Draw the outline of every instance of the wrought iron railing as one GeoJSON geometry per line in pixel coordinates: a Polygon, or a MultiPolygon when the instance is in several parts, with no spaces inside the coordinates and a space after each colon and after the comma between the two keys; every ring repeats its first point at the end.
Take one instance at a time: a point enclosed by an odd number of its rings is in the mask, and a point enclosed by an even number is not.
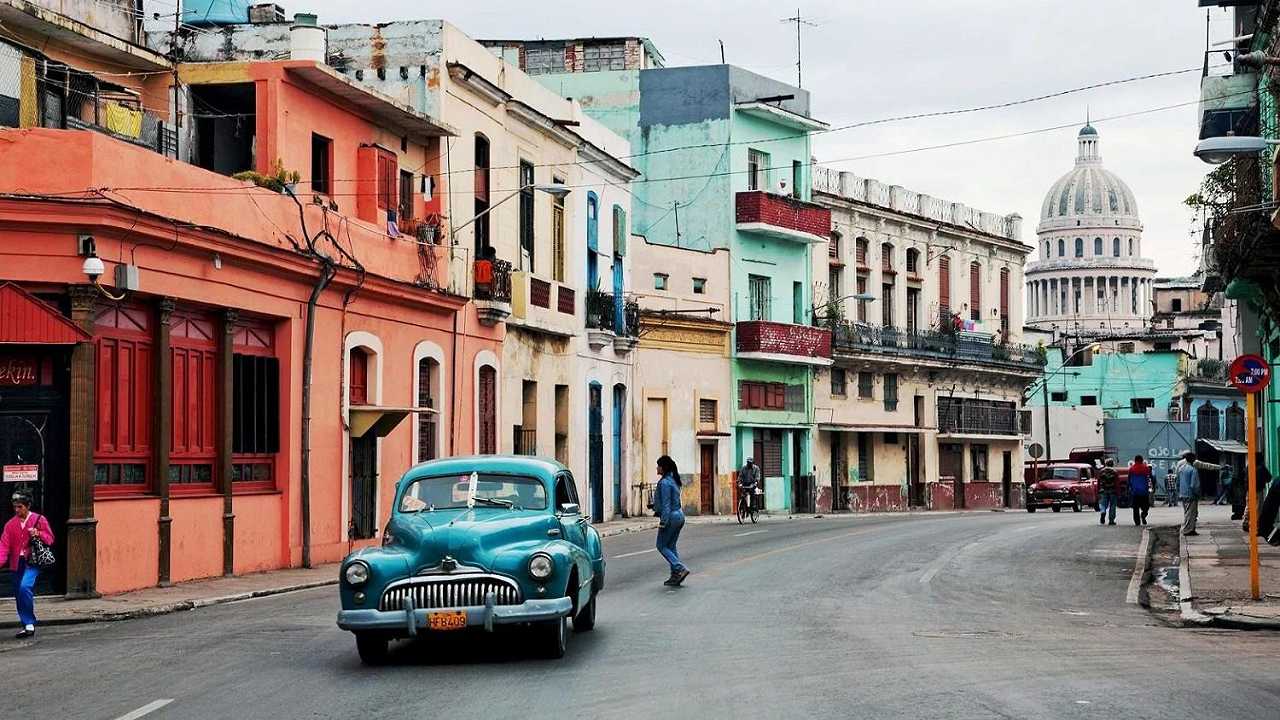
{"type": "Polygon", "coordinates": [[[536,429],[526,429],[522,426],[517,425],[513,427],[513,454],[520,455],[532,456],[537,454],[536,429]]]}
{"type": "Polygon", "coordinates": [[[475,299],[496,302],[510,303],[512,295],[511,274],[511,264],[506,260],[478,260],[475,264],[475,299]]]}
{"type": "Polygon", "coordinates": [[[593,289],[587,291],[584,298],[586,315],[585,316],[585,324],[587,328],[612,331],[615,329],[615,300],[613,294],[593,289]]]}
{"type": "Polygon", "coordinates": [[[938,401],[938,431],[944,434],[962,434],[1012,436],[1021,434],[1021,416],[1015,403],[962,398],[940,397],[938,401]]]}
{"type": "Polygon", "coordinates": [[[1014,343],[997,343],[991,334],[964,331],[951,333],[926,330],[911,330],[889,326],[879,326],[845,321],[834,324],[832,345],[835,355],[866,354],[902,355],[951,361],[957,360],[999,364],[1039,371],[1045,364],[1044,352],[1037,347],[1014,343]]]}

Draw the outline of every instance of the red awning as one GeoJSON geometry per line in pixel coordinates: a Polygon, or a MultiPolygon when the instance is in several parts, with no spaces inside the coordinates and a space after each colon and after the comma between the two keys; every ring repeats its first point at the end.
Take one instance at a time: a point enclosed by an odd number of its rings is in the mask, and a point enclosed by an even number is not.
{"type": "Polygon", "coordinates": [[[74,344],[90,340],[90,336],[52,307],[18,286],[11,283],[0,284],[0,344],[74,344]]]}

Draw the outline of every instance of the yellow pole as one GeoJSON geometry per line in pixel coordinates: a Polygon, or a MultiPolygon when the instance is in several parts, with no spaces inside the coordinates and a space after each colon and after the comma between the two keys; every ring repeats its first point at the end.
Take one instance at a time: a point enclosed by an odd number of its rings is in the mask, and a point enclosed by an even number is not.
{"type": "Polygon", "coordinates": [[[1256,393],[1251,392],[1246,395],[1247,414],[1246,429],[1248,453],[1247,457],[1248,477],[1248,513],[1250,568],[1250,580],[1251,596],[1255,601],[1261,599],[1259,569],[1258,524],[1258,495],[1256,483],[1257,474],[1256,459],[1256,393]]]}

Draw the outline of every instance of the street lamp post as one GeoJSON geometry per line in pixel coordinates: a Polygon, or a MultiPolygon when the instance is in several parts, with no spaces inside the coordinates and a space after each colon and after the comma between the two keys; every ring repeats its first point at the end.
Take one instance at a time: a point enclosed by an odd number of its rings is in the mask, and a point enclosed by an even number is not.
{"type": "Polygon", "coordinates": [[[474,215],[467,221],[457,226],[451,226],[450,233],[450,245],[456,245],[456,233],[489,214],[499,206],[523,192],[530,189],[546,193],[560,199],[566,196],[572,191],[568,187],[560,184],[530,184],[522,186],[481,212],[474,215]]]}

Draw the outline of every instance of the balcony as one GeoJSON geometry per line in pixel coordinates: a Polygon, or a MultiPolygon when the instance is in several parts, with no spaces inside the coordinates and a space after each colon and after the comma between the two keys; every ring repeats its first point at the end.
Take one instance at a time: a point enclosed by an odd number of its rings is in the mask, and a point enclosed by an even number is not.
{"type": "Polygon", "coordinates": [[[1189,359],[1183,370],[1183,377],[1186,383],[1195,385],[1220,387],[1225,388],[1228,384],[1228,364],[1224,361],[1209,358],[1189,359]]]}
{"type": "Polygon", "coordinates": [[[758,191],[743,191],[736,194],[736,224],[739,231],[756,233],[779,239],[810,243],[829,243],[831,226],[830,212],[827,208],[791,197],[758,191]]]}
{"type": "Polygon", "coordinates": [[[511,263],[501,260],[479,260],[474,263],[474,278],[475,282],[474,297],[476,304],[478,318],[482,324],[492,326],[507,319],[511,315],[512,293],[512,282],[511,263]]]}
{"type": "Polygon", "coordinates": [[[861,323],[844,322],[836,326],[832,335],[832,348],[836,357],[866,356],[880,356],[887,360],[931,360],[950,365],[960,362],[991,366],[1026,374],[1038,374],[1045,365],[1044,355],[1035,347],[1014,343],[995,343],[991,334],[972,332],[957,332],[953,333],[877,326],[861,323]]]}
{"type": "Polygon", "coordinates": [[[526,330],[567,339],[577,334],[579,329],[576,323],[576,291],[567,285],[538,277],[526,271],[516,271],[511,274],[511,315],[507,320],[508,326],[520,327],[526,330]]]}
{"type": "Polygon", "coordinates": [[[612,342],[615,352],[622,354],[629,353],[636,345],[639,333],[639,303],[634,297],[623,295],[621,299],[621,318],[618,317],[619,299],[616,294],[595,290],[587,292],[584,299],[586,328],[589,346],[597,350],[612,342]]]}
{"type": "MultiPolygon", "coordinates": [[[[1241,134],[1239,125],[1257,108],[1257,75],[1245,72],[1236,72],[1224,75],[1211,75],[1207,60],[1201,82],[1201,96],[1199,106],[1199,139],[1204,139],[1232,134],[1241,134]]],[[[1217,53],[1213,52],[1211,57],[1216,57],[1217,53]]]]}
{"type": "Polygon", "coordinates": [[[938,397],[938,429],[941,436],[962,437],[969,436],[986,438],[999,437],[1021,440],[1023,435],[1022,418],[1016,403],[968,398],[938,397]]]}
{"type": "Polygon", "coordinates": [[[764,321],[743,321],[736,324],[736,346],[738,358],[824,366],[831,365],[832,334],[829,330],[810,326],[764,321]]]}

